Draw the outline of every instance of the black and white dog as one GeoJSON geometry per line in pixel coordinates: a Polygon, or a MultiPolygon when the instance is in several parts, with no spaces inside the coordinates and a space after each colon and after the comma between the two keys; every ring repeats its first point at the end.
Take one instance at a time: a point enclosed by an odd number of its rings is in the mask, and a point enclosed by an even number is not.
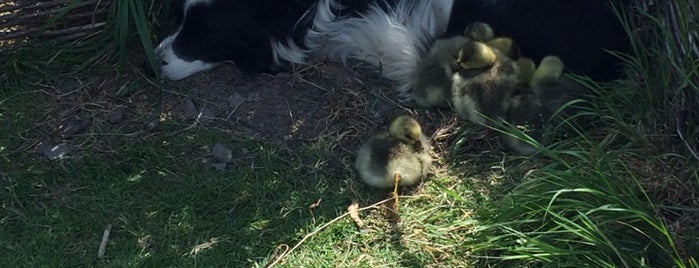
{"type": "Polygon", "coordinates": [[[463,33],[465,26],[477,20],[491,24],[498,35],[511,36],[519,43],[521,50],[536,61],[547,55],[558,55],[570,70],[582,73],[596,79],[605,80],[616,78],[620,73],[619,60],[606,51],[625,51],[627,47],[626,34],[612,7],[621,8],[628,7],[630,0],[518,0],[514,1],[506,0],[180,0],[177,4],[177,30],[157,45],[156,52],[161,61],[161,74],[168,79],[179,80],[223,62],[234,62],[242,72],[279,72],[289,63],[306,63],[309,55],[313,54],[341,61],[352,59],[367,61],[382,68],[382,75],[397,82],[400,92],[408,90],[419,60],[435,39],[463,33]]]}

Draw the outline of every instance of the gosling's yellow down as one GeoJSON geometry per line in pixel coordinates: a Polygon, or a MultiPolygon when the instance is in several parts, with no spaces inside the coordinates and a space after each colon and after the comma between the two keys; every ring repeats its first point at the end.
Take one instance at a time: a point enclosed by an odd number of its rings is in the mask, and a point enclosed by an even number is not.
{"type": "Polygon", "coordinates": [[[426,177],[432,166],[432,160],[430,156],[430,144],[427,138],[423,133],[420,124],[414,119],[408,116],[401,116],[393,120],[388,131],[381,132],[373,136],[361,146],[357,153],[355,167],[363,181],[372,187],[381,188],[392,188],[396,182],[402,186],[408,186],[416,184],[426,177]],[[394,180],[396,173],[400,178],[399,182],[394,180]]]}
{"type": "Polygon", "coordinates": [[[418,67],[413,80],[412,87],[413,97],[417,104],[423,107],[444,107],[448,106],[448,101],[451,96],[452,75],[454,74],[455,65],[457,61],[459,50],[463,44],[467,42],[467,38],[460,36],[437,40],[426,55],[418,62],[418,67]]]}

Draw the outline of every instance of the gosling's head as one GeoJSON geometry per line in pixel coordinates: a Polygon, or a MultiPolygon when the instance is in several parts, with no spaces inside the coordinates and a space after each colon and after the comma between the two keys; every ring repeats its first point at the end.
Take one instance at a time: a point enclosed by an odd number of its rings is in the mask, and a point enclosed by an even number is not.
{"type": "Polygon", "coordinates": [[[536,65],[532,59],[525,57],[520,57],[515,62],[519,69],[518,85],[524,87],[528,87],[531,80],[536,69],[536,65]]]}
{"type": "Polygon", "coordinates": [[[561,59],[555,56],[545,56],[541,62],[534,72],[531,79],[530,83],[530,87],[537,90],[551,86],[555,84],[559,80],[562,75],[564,68],[564,64],[561,59]]]}
{"type": "Polygon", "coordinates": [[[483,42],[491,40],[494,36],[494,32],[492,28],[489,24],[482,22],[474,22],[467,26],[464,31],[465,36],[474,40],[483,42]]]}
{"type": "Polygon", "coordinates": [[[389,133],[403,142],[409,144],[413,144],[419,141],[422,135],[421,126],[416,120],[409,116],[404,115],[396,118],[391,124],[389,129],[389,133]]]}
{"type": "Polygon", "coordinates": [[[519,46],[512,38],[506,37],[497,37],[486,42],[486,44],[492,48],[497,49],[507,56],[513,59],[520,58],[521,50],[519,46]]]}
{"type": "Polygon", "coordinates": [[[564,63],[563,62],[559,57],[550,55],[543,58],[540,63],[538,69],[542,69],[546,70],[547,73],[551,73],[555,76],[560,76],[563,71],[564,67],[564,63]]]}
{"type": "Polygon", "coordinates": [[[461,69],[470,70],[483,68],[493,66],[497,60],[497,56],[496,52],[492,48],[482,42],[470,41],[464,44],[459,48],[457,60],[457,64],[461,69]]]}

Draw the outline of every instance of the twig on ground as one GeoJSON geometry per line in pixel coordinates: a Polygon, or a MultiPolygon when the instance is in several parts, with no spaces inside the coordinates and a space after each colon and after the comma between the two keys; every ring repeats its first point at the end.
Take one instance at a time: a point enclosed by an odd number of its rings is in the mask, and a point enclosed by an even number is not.
{"type": "MultiPolygon", "coordinates": [[[[280,254],[271,262],[266,265],[265,264],[265,268],[270,268],[279,263],[287,256],[292,253],[292,252],[303,244],[306,240],[315,235],[325,228],[351,214],[352,212],[349,211],[345,213],[322,225],[317,228],[312,232],[303,237],[299,242],[290,249],[286,249],[280,254]]],[[[394,198],[388,198],[368,206],[360,208],[356,211],[362,211],[375,208],[387,202],[394,200],[394,198]]],[[[279,246],[284,246],[288,247],[285,243],[279,246]]]]}
{"type": "Polygon", "coordinates": [[[99,246],[98,253],[98,258],[103,258],[103,257],[105,254],[106,248],[111,230],[112,226],[111,224],[107,224],[105,227],[103,234],[103,236],[101,242],[99,246]]]}

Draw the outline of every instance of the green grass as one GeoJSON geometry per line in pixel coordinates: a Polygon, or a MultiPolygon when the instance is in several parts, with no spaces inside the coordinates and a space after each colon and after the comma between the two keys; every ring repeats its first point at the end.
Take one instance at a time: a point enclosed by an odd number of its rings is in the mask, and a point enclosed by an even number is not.
{"type": "Polygon", "coordinates": [[[671,29],[687,32],[697,27],[688,15],[688,1],[675,1],[680,14],[675,27],[666,27],[654,10],[622,14],[622,18],[645,18],[646,24],[629,24],[631,28],[643,28],[642,32],[629,31],[635,43],[633,55],[620,55],[626,60],[632,80],[601,84],[580,78],[598,94],[583,116],[593,121],[594,128],[578,129],[565,125],[558,127],[571,137],[547,147],[536,157],[519,157],[487,149],[492,139],[476,138],[481,132],[466,125],[449,142],[442,171],[401,199],[400,221],[392,221],[382,205],[370,206],[388,197],[388,193],[370,189],[359,182],[347,163],[332,163],[332,140],[307,141],[296,149],[235,137],[218,128],[202,126],[190,127],[190,123],[164,116],[156,130],[146,130],[144,125],[161,111],[164,100],[174,96],[127,67],[142,60],[141,47],[149,45],[143,26],[162,27],[154,17],[170,8],[150,2],[118,1],[111,14],[115,24],[102,36],[72,44],[58,43],[37,44],[2,56],[0,82],[0,263],[18,266],[264,267],[284,255],[277,267],[688,267],[699,267],[699,226],[696,196],[699,191],[699,171],[692,151],[697,142],[697,66],[697,59],[681,52],[692,44],[689,38],[673,39],[671,29]],[[66,138],[57,137],[57,128],[72,111],[94,119],[87,132],[66,138]],[[208,162],[212,145],[222,143],[234,152],[234,162],[224,171],[216,171],[208,162]],[[70,144],[70,157],[50,161],[34,150],[38,141],[70,144]],[[105,122],[110,110],[125,103],[130,106],[128,123],[116,127],[105,122]],[[354,200],[364,209],[359,214],[365,225],[360,229],[345,212],[354,200]],[[112,226],[104,258],[96,256],[106,225],[112,226]],[[78,82],[75,91],[62,92],[63,83],[71,79],[78,82]],[[102,78],[100,87],[90,82],[92,77],[102,78]],[[666,40],[679,40],[668,47],[666,40]]]}
{"type": "Polygon", "coordinates": [[[336,211],[351,200],[339,179],[322,178],[302,168],[292,168],[280,160],[285,154],[263,144],[231,140],[220,134],[198,131],[165,141],[133,141],[114,148],[107,154],[87,153],[79,157],[50,162],[23,153],[3,161],[3,207],[5,212],[2,218],[3,262],[33,266],[60,264],[67,266],[99,265],[132,266],[225,266],[240,267],[265,257],[278,243],[289,243],[312,223],[334,217],[336,211]],[[199,155],[207,155],[213,141],[223,142],[236,152],[248,152],[236,159],[236,167],[220,172],[201,162],[199,155]],[[108,223],[113,225],[105,260],[97,259],[97,250],[103,229],[108,223]],[[322,198],[324,203],[311,213],[307,206],[322,198]],[[196,246],[212,241],[217,242],[196,252],[196,246]]]}
{"type": "MultiPolygon", "coordinates": [[[[574,266],[585,263],[594,267],[660,267],[673,263],[678,267],[692,267],[678,252],[673,236],[658,214],[658,209],[644,192],[639,179],[633,170],[637,168],[631,163],[637,156],[625,156],[613,151],[593,153],[580,151],[574,154],[568,164],[553,163],[540,168],[531,179],[519,186],[493,207],[487,209],[483,216],[481,236],[466,244],[477,249],[475,254],[494,264],[499,264],[505,267],[539,264],[557,266],[574,266]]],[[[571,152],[560,152],[564,155],[571,152]]]]}

